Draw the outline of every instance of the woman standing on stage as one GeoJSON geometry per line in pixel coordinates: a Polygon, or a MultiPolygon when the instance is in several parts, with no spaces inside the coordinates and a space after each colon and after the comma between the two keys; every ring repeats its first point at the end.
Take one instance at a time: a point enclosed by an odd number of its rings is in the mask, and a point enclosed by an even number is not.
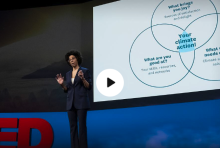
{"type": "Polygon", "coordinates": [[[61,74],[57,74],[56,79],[59,84],[60,84],[65,93],[67,93],[67,104],[66,108],[68,112],[69,123],[70,125],[71,145],[71,148],[86,148],[88,147],[87,142],[87,130],[86,121],[87,111],[90,107],[90,104],[88,94],[88,90],[91,90],[92,86],[92,82],[90,73],[88,69],[80,66],[82,62],[82,57],[79,51],[71,51],[67,53],[66,53],[65,57],[66,61],[68,64],[72,69],[66,73],[66,86],[64,83],[64,78],[61,74]],[[79,136],[78,134],[77,119],[78,117],[79,125],[79,136]]]}

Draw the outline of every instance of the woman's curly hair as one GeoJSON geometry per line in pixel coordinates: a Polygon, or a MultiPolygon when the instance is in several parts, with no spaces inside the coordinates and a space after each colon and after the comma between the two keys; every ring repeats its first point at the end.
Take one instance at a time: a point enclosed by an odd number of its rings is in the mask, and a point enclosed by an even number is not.
{"type": "Polygon", "coordinates": [[[65,59],[68,64],[68,65],[72,67],[69,62],[69,57],[70,55],[74,55],[76,58],[78,62],[78,65],[81,65],[83,60],[82,56],[80,52],[75,50],[73,50],[68,52],[67,52],[65,56],[65,59]]]}

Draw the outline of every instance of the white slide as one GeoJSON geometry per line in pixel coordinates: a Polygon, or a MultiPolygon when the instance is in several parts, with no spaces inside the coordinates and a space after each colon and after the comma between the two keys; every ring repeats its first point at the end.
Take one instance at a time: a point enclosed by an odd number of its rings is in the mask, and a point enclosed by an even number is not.
{"type": "MultiPolygon", "coordinates": [[[[116,2],[94,7],[93,10],[93,34],[94,46],[93,50],[94,66],[94,102],[116,100],[155,96],[193,92],[220,89],[220,12],[220,0],[191,0],[187,1],[183,0],[122,0],[116,2]],[[105,69],[113,69],[118,71],[123,76],[124,82],[124,86],[120,93],[110,97],[99,91],[96,82],[99,74],[105,69]]],[[[108,77],[111,77],[110,72],[108,77]]]]}

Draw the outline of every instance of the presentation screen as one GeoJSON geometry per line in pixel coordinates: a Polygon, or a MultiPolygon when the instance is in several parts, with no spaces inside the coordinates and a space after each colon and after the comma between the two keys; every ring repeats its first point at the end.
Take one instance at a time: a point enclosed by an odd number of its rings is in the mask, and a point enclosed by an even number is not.
{"type": "Polygon", "coordinates": [[[220,89],[220,29],[219,20],[220,0],[191,0],[187,1],[183,0],[156,0],[152,1],[146,0],[122,0],[107,4],[93,7],[93,50],[94,102],[98,102],[138,98],[143,98],[147,99],[155,96],[159,96],[197,92],[220,89]]]}

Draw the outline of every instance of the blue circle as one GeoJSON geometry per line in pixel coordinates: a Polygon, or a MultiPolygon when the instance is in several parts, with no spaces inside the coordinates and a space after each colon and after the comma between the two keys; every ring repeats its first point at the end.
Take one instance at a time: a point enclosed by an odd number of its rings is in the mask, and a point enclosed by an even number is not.
{"type": "MultiPolygon", "coordinates": [[[[217,21],[215,29],[213,33],[209,39],[202,45],[196,48],[195,50],[196,50],[202,47],[206,44],[208,43],[215,33],[218,25],[218,13],[210,13],[212,14],[207,14],[200,17],[191,22],[186,28],[185,30],[193,23],[199,19],[203,17],[207,17],[205,16],[216,14],[217,16],[217,21]]],[[[217,10],[216,9],[216,11],[217,11],[217,10]]]]}
{"type": "Polygon", "coordinates": [[[138,80],[144,84],[148,86],[158,88],[162,88],[169,87],[178,83],[184,79],[188,74],[193,66],[195,58],[195,50],[194,53],[194,58],[190,69],[188,70],[187,68],[187,72],[181,79],[174,83],[166,86],[154,86],[146,83],[139,79],[137,75],[135,73],[132,68],[130,59],[131,55],[131,51],[134,44],[141,34],[145,32],[147,30],[153,27],[160,25],[171,25],[179,28],[181,29],[183,29],[179,27],[172,24],[158,24],[147,28],[144,30],[136,37],[131,46],[129,54],[129,61],[130,67],[133,73],[138,80]]]}
{"type": "MultiPolygon", "coordinates": [[[[220,80],[214,80],[203,78],[197,75],[192,72],[191,71],[191,67],[190,70],[187,68],[183,61],[181,57],[181,53],[180,56],[181,61],[186,69],[190,71],[190,73],[198,78],[208,81],[220,81],[220,80]]],[[[212,14],[208,14],[200,17],[201,18],[202,17],[206,17],[204,16],[210,15],[217,14],[218,17],[218,14],[220,14],[220,13],[213,13],[212,14]]],[[[212,36],[213,38],[214,33],[212,36]]],[[[188,24],[187,28],[189,26],[188,24]]],[[[204,46],[206,43],[203,45],[204,46]]],[[[198,19],[199,19],[199,18],[198,17],[198,19]]],[[[216,31],[216,30],[215,29],[215,31],[216,31]]],[[[199,48],[200,48],[200,47],[199,46],[199,48]]],[[[198,49],[198,48],[197,47],[197,49],[198,49]]]]}

